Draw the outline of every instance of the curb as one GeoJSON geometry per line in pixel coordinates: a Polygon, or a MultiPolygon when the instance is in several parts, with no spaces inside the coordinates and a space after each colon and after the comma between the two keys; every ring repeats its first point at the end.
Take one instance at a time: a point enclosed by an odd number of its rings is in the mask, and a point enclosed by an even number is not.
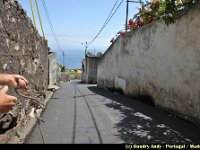
{"type": "MultiPolygon", "coordinates": [[[[7,144],[22,144],[24,143],[27,136],[29,135],[36,124],[37,123],[37,119],[29,116],[27,116],[27,122],[25,126],[21,125],[17,126],[9,131],[8,131],[7,135],[8,133],[8,138],[7,142],[4,143],[7,144]]],[[[47,97],[44,102],[45,106],[45,108],[47,107],[46,106],[53,94],[53,92],[49,91],[47,91],[47,97]]],[[[39,115],[40,117],[42,113],[45,109],[44,109],[37,114],[39,115]]]]}

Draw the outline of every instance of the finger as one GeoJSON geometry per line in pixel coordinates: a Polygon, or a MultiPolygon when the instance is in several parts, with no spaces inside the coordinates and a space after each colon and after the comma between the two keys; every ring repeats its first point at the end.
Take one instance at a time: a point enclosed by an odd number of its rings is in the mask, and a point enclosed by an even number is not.
{"type": "Polygon", "coordinates": [[[12,101],[13,104],[15,105],[17,102],[17,98],[14,98],[12,101]]]}
{"type": "Polygon", "coordinates": [[[11,105],[9,106],[8,106],[5,108],[7,112],[12,110],[14,106],[15,105],[11,105]]]}
{"type": "MultiPolygon", "coordinates": [[[[5,108],[1,109],[2,114],[3,113],[7,113],[10,109],[10,107],[3,107],[5,108]]],[[[11,106],[11,108],[12,108],[12,107],[11,106]]]]}
{"type": "Polygon", "coordinates": [[[27,85],[28,83],[28,82],[26,78],[20,75],[15,75],[15,77],[19,79],[24,80],[27,85]]]}
{"type": "Polygon", "coordinates": [[[8,95],[7,97],[9,100],[9,105],[13,105],[12,106],[16,104],[17,100],[17,98],[13,96],[8,95]]]}
{"type": "Polygon", "coordinates": [[[16,82],[15,78],[11,78],[10,83],[9,81],[9,86],[15,88],[17,87],[17,80],[16,82]]]}
{"type": "Polygon", "coordinates": [[[24,80],[20,79],[18,81],[18,88],[21,89],[26,89],[27,87],[27,86],[24,80]]]}
{"type": "Polygon", "coordinates": [[[28,82],[22,75],[20,79],[23,80],[27,85],[28,83],[28,82]]]}
{"type": "Polygon", "coordinates": [[[21,76],[21,78],[26,82],[24,83],[28,84],[28,81],[25,77],[21,76]]]}
{"type": "Polygon", "coordinates": [[[18,82],[19,85],[17,86],[21,85],[19,86],[24,86],[25,85],[25,81],[21,79],[19,79],[18,82]]]}
{"type": "Polygon", "coordinates": [[[0,93],[5,94],[6,94],[8,90],[8,86],[4,86],[0,91],[0,93]]]}
{"type": "Polygon", "coordinates": [[[27,90],[27,95],[30,96],[31,94],[31,92],[28,88],[27,90]]]}

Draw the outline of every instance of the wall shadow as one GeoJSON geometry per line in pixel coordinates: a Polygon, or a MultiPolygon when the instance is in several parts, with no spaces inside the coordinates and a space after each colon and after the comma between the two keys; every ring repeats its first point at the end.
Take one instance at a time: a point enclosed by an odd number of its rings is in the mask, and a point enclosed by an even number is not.
{"type": "Polygon", "coordinates": [[[118,132],[117,136],[125,143],[132,143],[136,144],[147,143],[173,143],[171,144],[180,143],[186,143],[184,144],[193,143],[199,143],[200,139],[200,128],[191,123],[188,122],[174,116],[164,110],[158,109],[149,105],[132,98],[121,95],[116,93],[114,94],[106,90],[97,88],[96,86],[88,86],[88,89],[94,93],[102,96],[106,98],[111,100],[111,102],[104,105],[118,111],[124,116],[122,120],[114,125],[118,132]]]}

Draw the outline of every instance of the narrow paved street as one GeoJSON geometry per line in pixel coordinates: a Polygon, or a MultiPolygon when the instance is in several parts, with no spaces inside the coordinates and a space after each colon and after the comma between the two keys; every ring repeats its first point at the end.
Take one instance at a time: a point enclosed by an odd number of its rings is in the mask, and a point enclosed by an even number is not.
{"type": "MultiPolygon", "coordinates": [[[[140,143],[160,143],[200,143],[200,129],[193,125],[187,122],[173,116],[168,113],[133,99],[114,93],[97,88],[96,85],[83,84],[78,81],[72,81],[62,84],[60,89],[56,91],[47,106],[42,116],[45,122],[41,124],[41,128],[44,138],[45,143],[140,143]]],[[[25,143],[44,143],[37,124],[31,135],[27,139],[25,143]]]]}

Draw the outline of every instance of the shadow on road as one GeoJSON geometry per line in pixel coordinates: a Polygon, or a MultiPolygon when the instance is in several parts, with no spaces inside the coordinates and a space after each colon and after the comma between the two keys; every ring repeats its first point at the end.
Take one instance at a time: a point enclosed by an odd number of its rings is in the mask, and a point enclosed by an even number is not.
{"type": "Polygon", "coordinates": [[[130,98],[124,96],[119,94],[114,94],[106,90],[100,89],[95,86],[88,86],[88,89],[97,94],[107,98],[111,100],[111,102],[104,104],[109,108],[119,111],[123,115],[123,119],[119,122],[115,124],[115,128],[117,129],[119,134],[117,136],[126,143],[174,143],[172,144],[179,143],[199,143],[200,139],[200,128],[181,119],[171,115],[166,112],[143,103],[137,100],[130,98]]]}

